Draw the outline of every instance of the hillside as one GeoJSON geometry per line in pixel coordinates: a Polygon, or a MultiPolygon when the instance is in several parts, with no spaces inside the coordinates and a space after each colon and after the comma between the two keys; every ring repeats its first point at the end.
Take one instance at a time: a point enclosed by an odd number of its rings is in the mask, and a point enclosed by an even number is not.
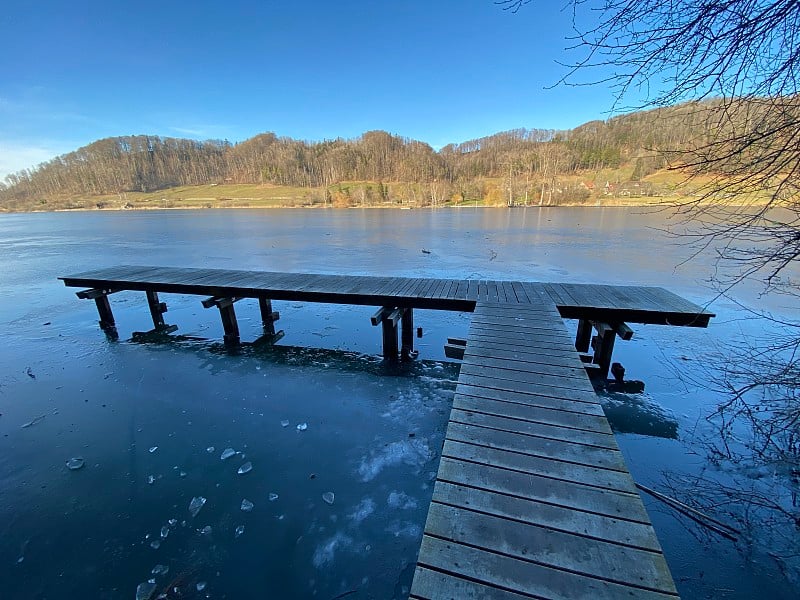
{"type": "Polygon", "coordinates": [[[425,143],[378,131],[367,132],[358,138],[307,142],[264,133],[237,144],[217,140],[199,141],[143,135],[106,138],[27,170],[10,175],[0,187],[0,210],[13,211],[72,209],[256,206],[355,206],[475,204],[492,205],[539,205],[643,203],[652,198],[692,192],[681,185],[683,175],[667,170],[674,150],[702,143],[709,128],[704,119],[713,114],[713,103],[706,103],[707,111],[697,111],[694,104],[628,114],[603,121],[590,122],[568,131],[518,129],[443,147],[438,152],[425,143]]]}

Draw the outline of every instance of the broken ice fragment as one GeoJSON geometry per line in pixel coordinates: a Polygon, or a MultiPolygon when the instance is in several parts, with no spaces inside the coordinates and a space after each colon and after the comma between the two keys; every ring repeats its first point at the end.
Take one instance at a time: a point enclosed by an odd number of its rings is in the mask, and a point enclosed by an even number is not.
{"type": "Polygon", "coordinates": [[[333,492],[326,492],[322,494],[322,498],[327,504],[332,505],[333,505],[335,498],[335,496],[333,492]]]}
{"type": "Polygon", "coordinates": [[[155,549],[155,550],[159,549],[161,544],[160,540],[152,540],[150,544],[151,548],[155,549]]]}
{"type": "Polygon", "coordinates": [[[201,496],[193,497],[189,505],[189,511],[192,517],[195,517],[206,502],[206,498],[201,496]]]}
{"type": "Polygon", "coordinates": [[[152,569],[151,573],[154,575],[162,575],[166,574],[169,570],[169,567],[165,565],[159,564],[158,564],[152,569]]]}
{"type": "Polygon", "coordinates": [[[147,479],[148,484],[152,485],[155,481],[155,477],[153,475],[149,475],[147,479]]]}
{"type": "Polygon", "coordinates": [[[69,470],[79,470],[84,466],[85,462],[83,458],[79,457],[74,457],[66,460],[66,465],[69,470]]]}
{"type": "Polygon", "coordinates": [[[209,453],[213,453],[215,451],[215,447],[214,446],[210,446],[205,450],[209,453]]]}
{"type": "Polygon", "coordinates": [[[203,535],[207,536],[211,534],[212,530],[211,526],[207,525],[206,525],[198,532],[202,535],[203,535]]]}
{"type": "Polygon", "coordinates": [[[146,600],[150,599],[153,595],[156,589],[156,583],[144,582],[138,585],[136,591],[136,600],[146,600]]]}
{"type": "Polygon", "coordinates": [[[235,450],[231,448],[226,448],[222,453],[220,457],[222,461],[223,460],[227,460],[229,458],[230,458],[236,454],[235,450]]]}
{"type": "Polygon", "coordinates": [[[235,538],[239,538],[244,532],[245,527],[242,525],[240,525],[236,527],[235,532],[235,538]]]}
{"type": "Polygon", "coordinates": [[[280,496],[276,493],[271,492],[270,494],[269,492],[269,501],[276,501],[279,497],[280,496]]]}
{"type": "Polygon", "coordinates": [[[305,422],[298,424],[296,428],[299,431],[303,431],[307,430],[308,426],[309,425],[305,422]]]}
{"type": "Polygon", "coordinates": [[[149,448],[149,453],[155,453],[158,448],[158,446],[154,446],[149,448]]]}
{"type": "Polygon", "coordinates": [[[248,461],[248,462],[244,463],[238,470],[238,474],[244,474],[249,473],[252,469],[252,463],[248,461]]]}
{"type": "Polygon", "coordinates": [[[201,581],[197,583],[196,586],[197,591],[203,591],[206,587],[206,582],[202,581],[201,581]]]}
{"type": "Polygon", "coordinates": [[[165,525],[165,526],[162,527],[160,531],[160,535],[162,539],[166,538],[169,534],[169,527],[165,525]]]}
{"type": "Polygon", "coordinates": [[[290,424],[289,420],[282,420],[280,423],[282,427],[286,427],[290,424]]]}
{"type": "Polygon", "coordinates": [[[172,527],[176,526],[178,522],[177,519],[172,518],[168,520],[168,524],[171,528],[172,527]]]}
{"type": "Polygon", "coordinates": [[[241,510],[245,512],[250,512],[254,508],[254,504],[250,501],[246,499],[243,499],[241,505],[241,510]]]}

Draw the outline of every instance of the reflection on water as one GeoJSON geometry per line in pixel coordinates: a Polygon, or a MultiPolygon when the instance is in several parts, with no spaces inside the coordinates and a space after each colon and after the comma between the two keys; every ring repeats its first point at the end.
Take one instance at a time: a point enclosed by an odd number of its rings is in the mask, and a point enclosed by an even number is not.
{"type": "MultiPolygon", "coordinates": [[[[426,336],[416,341],[422,361],[396,371],[380,362],[380,332],[368,324],[373,308],[275,302],[286,337],[276,346],[246,346],[236,353],[224,350],[218,314],[202,309],[197,297],[164,294],[167,322],[177,324],[183,341],[131,343],[131,332],[151,329],[144,294],[124,292],[111,297],[122,341],[110,343],[97,328],[95,309],[57,281],[56,276],[121,263],[425,277],[468,277],[661,285],[701,304],[708,300],[713,253],[679,267],[687,249],[662,234],[664,215],[623,209],[465,210],[440,211],[189,211],[0,215],[0,327],[4,333],[0,369],[0,598],[132,598],[141,583],[142,594],[178,587],[187,598],[401,598],[407,596],[456,377],[455,368],[443,362],[446,337],[465,337],[470,315],[432,311],[414,313],[426,336]],[[201,496],[207,500],[193,518],[189,504],[201,496]],[[82,457],[85,466],[71,471],[65,461],[82,457]]],[[[737,465],[709,462],[703,437],[714,434],[704,419],[719,398],[696,383],[715,362],[714,344],[727,338],[769,332],[765,321],[740,319],[737,304],[722,299],[711,308],[719,315],[708,330],[637,326],[633,341],[617,344],[615,359],[625,365],[629,377],[647,382],[647,395],[607,395],[603,401],[635,480],[661,490],[666,474],[716,480],[743,490],[747,481],[762,491],[765,480],[739,473],[737,465]]],[[[644,498],[683,598],[793,598],[787,579],[797,572],[789,544],[780,548],[781,563],[770,557],[762,519],[752,525],[746,544],[706,539],[659,502],[644,498]]],[[[262,334],[257,304],[244,300],[236,305],[243,341],[262,334]]],[[[760,305],[777,314],[797,317],[797,308],[770,297],[760,305]]],[[[776,505],[792,505],[785,487],[776,484],[768,492],[776,505]]],[[[756,297],[758,288],[749,284],[736,293],[745,303],[756,297]]],[[[723,506],[735,514],[741,506],[733,501],[723,506]]]]}

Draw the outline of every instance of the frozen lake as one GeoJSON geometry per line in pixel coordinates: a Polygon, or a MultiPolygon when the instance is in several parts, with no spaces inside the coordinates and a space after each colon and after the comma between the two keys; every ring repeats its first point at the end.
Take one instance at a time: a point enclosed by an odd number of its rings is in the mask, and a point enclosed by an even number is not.
{"type": "MultiPolygon", "coordinates": [[[[169,307],[165,321],[180,326],[173,343],[134,343],[130,333],[152,327],[143,293],[124,292],[111,297],[121,341],[109,342],[97,326],[94,303],[80,300],[55,277],[104,266],[134,264],[422,277],[518,279],[663,286],[703,306],[715,296],[708,283],[714,265],[711,251],[682,265],[690,250],[663,232],[665,214],[627,209],[564,209],[408,211],[376,210],[181,211],[0,215],[0,328],[5,338],[0,360],[0,570],[1,598],[134,598],[138,585],[154,580],[152,597],[169,592],[169,598],[405,598],[408,593],[458,368],[444,359],[445,338],[465,336],[470,315],[415,310],[415,324],[424,328],[416,364],[394,370],[381,365],[380,330],[369,325],[372,308],[275,302],[286,335],[274,349],[247,346],[236,352],[225,351],[217,310],[204,310],[196,296],[161,295],[169,307]],[[69,458],[84,459],[80,470],[66,468],[69,458]]],[[[791,490],[769,473],[755,473],[709,457],[708,444],[715,432],[705,418],[721,398],[703,387],[703,379],[720,366],[715,354],[724,340],[745,335],[770,335],[769,322],[744,316],[736,302],[722,298],[709,307],[718,314],[708,330],[634,325],[634,340],[618,343],[614,358],[625,365],[629,377],[647,382],[644,395],[606,397],[604,403],[635,481],[662,490],[665,482],[692,480],[751,487],[791,507],[791,490]]],[[[796,577],[796,543],[779,518],[768,512],[750,525],[738,543],[719,538],[646,496],[644,500],[683,598],[794,598],[789,578],[796,577]]],[[[758,299],[756,284],[744,284],[734,298],[795,319],[798,311],[780,298],[758,299]]],[[[236,304],[244,342],[261,334],[257,302],[236,304]]]]}

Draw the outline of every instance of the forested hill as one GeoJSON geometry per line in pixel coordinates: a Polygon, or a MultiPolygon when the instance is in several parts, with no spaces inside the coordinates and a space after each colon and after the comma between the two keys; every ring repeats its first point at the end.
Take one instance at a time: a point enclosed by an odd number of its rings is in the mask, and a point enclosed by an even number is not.
{"type": "Polygon", "coordinates": [[[539,203],[587,197],[594,184],[586,184],[581,174],[624,168],[625,180],[638,181],[668,164],[662,149],[681,147],[705,129],[702,117],[684,106],[634,113],[602,121],[593,121],[569,131],[518,129],[443,147],[439,152],[425,143],[378,131],[367,132],[358,138],[307,142],[264,133],[235,145],[225,141],[199,141],[141,135],[103,139],[35,167],[8,176],[0,188],[0,209],[22,210],[88,206],[71,204],[65,200],[153,192],[181,186],[256,184],[318,190],[322,201],[331,200],[331,186],[337,186],[333,192],[351,189],[344,182],[373,182],[380,187],[367,186],[362,195],[369,195],[368,201],[413,201],[421,205],[457,199],[509,203],[536,198],[539,203]],[[417,185],[408,194],[414,198],[393,198],[400,182],[417,185]]]}

